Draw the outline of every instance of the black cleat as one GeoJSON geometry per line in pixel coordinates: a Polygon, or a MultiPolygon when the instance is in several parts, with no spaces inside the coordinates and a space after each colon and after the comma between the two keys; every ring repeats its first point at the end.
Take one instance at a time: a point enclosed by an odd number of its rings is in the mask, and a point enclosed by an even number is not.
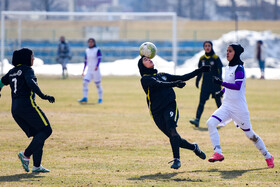
{"type": "Polygon", "coordinates": [[[204,152],[200,150],[199,146],[197,145],[199,144],[194,143],[195,149],[194,148],[194,153],[199,157],[204,160],[205,158],[206,160],[206,156],[204,152]]]}
{"type": "Polygon", "coordinates": [[[194,127],[199,127],[199,120],[197,119],[193,120],[190,120],[189,122],[194,125],[196,126],[194,127]]]}
{"type": "Polygon", "coordinates": [[[181,166],[181,164],[180,159],[176,158],[174,160],[169,162],[169,163],[173,162],[173,165],[172,163],[171,168],[175,169],[179,169],[181,166]]]}

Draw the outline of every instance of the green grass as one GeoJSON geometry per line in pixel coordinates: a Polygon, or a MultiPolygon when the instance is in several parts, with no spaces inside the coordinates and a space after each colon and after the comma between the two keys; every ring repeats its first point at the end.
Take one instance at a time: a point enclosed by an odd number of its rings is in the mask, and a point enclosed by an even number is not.
{"type": "MultiPolygon", "coordinates": [[[[63,81],[57,77],[38,77],[38,83],[44,93],[55,96],[56,101],[53,105],[36,97],[36,102],[46,114],[53,128],[53,133],[45,145],[42,165],[51,170],[51,173],[35,175],[24,172],[17,157],[18,152],[22,151],[30,142],[14,121],[10,112],[11,99],[8,87],[3,88],[0,103],[0,160],[0,186],[106,186],[235,186],[280,186],[279,167],[280,147],[279,142],[280,122],[280,80],[257,80],[251,79],[247,80],[247,90],[246,94],[252,123],[254,131],[262,138],[268,149],[275,156],[275,168],[267,169],[266,163],[263,157],[253,144],[245,135],[242,130],[238,129],[231,123],[219,130],[223,152],[225,156],[225,161],[217,163],[210,163],[206,160],[201,160],[191,151],[181,149],[181,157],[182,167],[178,170],[171,170],[168,161],[173,160],[169,140],[157,128],[150,116],[145,99],[145,95],[141,87],[139,77],[103,77],[104,103],[96,104],[97,98],[96,89],[93,83],[90,84],[89,103],[84,106],[76,102],[82,95],[82,80],[78,78],[71,78],[63,81]]],[[[212,156],[213,152],[206,125],[206,121],[216,108],[215,104],[212,99],[207,102],[201,121],[201,129],[196,129],[187,121],[195,116],[200,91],[194,87],[194,80],[190,80],[185,88],[181,89],[175,88],[180,116],[178,124],[178,133],[191,142],[197,142],[208,157],[212,156]]]]}

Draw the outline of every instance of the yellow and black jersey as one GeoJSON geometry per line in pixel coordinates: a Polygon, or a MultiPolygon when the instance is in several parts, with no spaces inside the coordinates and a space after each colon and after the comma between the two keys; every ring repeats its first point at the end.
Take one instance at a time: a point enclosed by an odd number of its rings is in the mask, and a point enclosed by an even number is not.
{"type": "Polygon", "coordinates": [[[211,71],[209,72],[204,72],[196,78],[198,82],[202,76],[203,80],[202,81],[201,89],[206,91],[215,92],[220,90],[220,86],[213,83],[212,78],[214,76],[218,76],[216,77],[222,78],[222,69],[223,65],[219,57],[215,54],[208,56],[206,54],[202,56],[201,57],[198,64],[198,66],[199,68],[206,65],[210,65],[211,67],[211,71]]]}
{"type": "Polygon", "coordinates": [[[11,91],[12,99],[21,98],[28,98],[28,100],[32,94],[32,98],[33,100],[35,96],[36,95],[31,93],[36,93],[38,96],[43,97],[44,95],[41,91],[37,84],[37,79],[32,68],[28,66],[24,65],[18,65],[10,70],[7,74],[2,77],[1,82],[5,85],[10,85],[11,91]]]}
{"type": "Polygon", "coordinates": [[[42,130],[50,134],[51,132],[50,124],[47,118],[42,110],[36,105],[35,100],[35,93],[42,98],[45,96],[41,91],[37,84],[37,80],[33,70],[31,67],[24,65],[18,65],[10,70],[7,74],[3,76],[1,80],[2,84],[6,85],[10,85],[12,98],[12,113],[13,117],[18,124],[26,134],[28,137],[33,136],[42,130]]]}
{"type": "Polygon", "coordinates": [[[179,81],[177,80],[186,81],[198,75],[200,73],[199,69],[194,71],[188,74],[182,75],[172,75],[165,73],[156,73],[149,75],[144,75],[141,79],[142,88],[143,88],[147,96],[147,103],[149,108],[152,113],[155,113],[160,111],[169,105],[170,103],[175,102],[176,97],[173,88],[171,88],[175,86],[174,81],[179,81]]]}

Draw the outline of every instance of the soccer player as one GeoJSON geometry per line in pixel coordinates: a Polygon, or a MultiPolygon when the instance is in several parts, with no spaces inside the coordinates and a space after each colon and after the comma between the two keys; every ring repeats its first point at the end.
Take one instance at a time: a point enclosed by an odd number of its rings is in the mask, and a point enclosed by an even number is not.
{"type": "Polygon", "coordinates": [[[221,107],[221,97],[217,96],[216,98],[214,93],[221,90],[221,86],[213,83],[212,78],[214,76],[218,76],[221,80],[222,76],[222,63],[219,57],[215,53],[213,49],[213,45],[211,41],[205,41],[203,45],[205,53],[202,57],[201,55],[198,65],[199,69],[202,66],[206,65],[210,65],[211,67],[211,71],[209,72],[204,72],[203,74],[199,74],[196,78],[196,80],[195,84],[198,89],[199,87],[199,82],[202,76],[202,80],[200,96],[199,104],[197,108],[196,117],[194,120],[190,120],[190,123],[196,126],[196,127],[200,127],[199,126],[200,119],[204,109],[204,105],[211,94],[213,99],[214,97],[217,107],[221,107]]]}
{"type": "Polygon", "coordinates": [[[103,93],[103,91],[101,85],[101,75],[99,66],[101,61],[102,56],[101,51],[96,45],[96,43],[95,39],[91,38],[89,38],[88,41],[88,47],[86,50],[84,65],[84,70],[83,68],[82,76],[84,76],[83,83],[83,98],[77,101],[81,103],[86,103],[88,100],[88,84],[92,81],[90,80],[94,80],[97,89],[98,95],[98,103],[102,103],[103,93]],[[84,73],[87,66],[87,72],[85,76],[84,73]]]}
{"type": "Polygon", "coordinates": [[[179,116],[179,113],[176,102],[176,96],[173,87],[183,88],[186,83],[184,82],[194,77],[202,72],[210,71],[210,66],[204,66],[188,74],[180,76],[163,73],[158,73],[154,66],[153,61],[147,57],[141,57],[138,62],[138,66],[140,73],[141,77],[141,83],[144,90],[147,96],[147,103],[152,117],[158,128],[169,138],[172,149],[174,159],[171,168],[176,169],[180,168],[181,166],[179,148],[182,148],[192,150],[196,155],[202,159],[205,159],[206,157],[205,153],[201,151],[196,143],[192,144],[186,140],[180,137],[176,129],[179,116]]]}
{"type": "Polygon", "coordinates": [[[62,66],[62,78],[64,79],[68,77],[67,69],[67,65],[69,61],[71,58],[71,54],[69,45],[64,36],[61,36],[60,39],[60,43],[58,45],[57,54],[57,58],[58,64],[59,62],[62,66]]]}
{"type": "Polygon", "coordinates": [[[261,138],[253,131],[250,120],[248,108],[245,95],[246,79],[245,71],[243,65],[244,63],[240,60],[240,56],[244,51],[243,47],[238,44],[230,44],[227,49],[227,59],[229,62],[228,66],[225,69],[225,77],[224,81],[220,80],[218,77],[214,77],[213,81],[217,84],[221,85],[224,87],[218,94],[222,95],[224,93],[223,101],[221,106],[216,110],[208,120],[207,123],[209,134],[214,150],[214,155],[207,161],[212,162],[220,161],[225,160],[221,150],[219,134],[217,130],[217,125],[224,125],[230,121],[233,120],[236,126],[243,130],[247,137],[250,139],[265,158],[268,168],[274,168],[273,156],[269,153],[264,144],[261,138]]]}
{"type": "Polygon", "coordinates": [[[10,85],[12,98],[12,105],[11,109],[13,118],[20,127],[25,133],[28,138],[33,137],[32,141],[26,149],[18,154],[20,160],[25,171],[29,173],[29,164],[30,156],[33,155],[33,167],[32,172],[50,172],[48,169],[44,168],[41,164],[42,157],[44,144],[45,140],[51,135],[52,129],[48,120],[43,111],[36,105],[35,100],[35,93],[42,99],[47,100],[51,103],[56,102],[54,97],[43,94],[37,84],[37,79],[32,68],[34,58],[33,53],[30,49],[26,48],[22,48],[22,49],[14,51],[12,60],[12,64],[15,66],[8,73],[1,78],[0,85],[0,91],[4,85],[10,85]]]}

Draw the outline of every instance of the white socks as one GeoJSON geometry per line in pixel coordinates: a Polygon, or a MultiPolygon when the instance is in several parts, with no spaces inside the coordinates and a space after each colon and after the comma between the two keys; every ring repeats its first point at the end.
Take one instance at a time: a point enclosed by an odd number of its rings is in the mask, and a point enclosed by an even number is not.
{"type": "Polygon", "coordinates": [[[97,83],[96,86],[98,94],[98,98],[101,99],[103,99],[103,90],[101,84],[102,83],[97,83]]]}
{"type": "Polygon", "coordinates": [[[88,97],[88,84],[90,83],[84,80],[83,83],[83,97],[86,98],[88,97]]]}
{"type": "Polygon", "coordinates": [[[222,150],[221,150],[219,134],[217,128],[218,123],[219,125],[219,121],[216,119],[212,117],[210,117],[207,122],[208,130],[211,142],[212,142],[212,144],[214,151],[220,154],[222,154],[222,150]]]}

